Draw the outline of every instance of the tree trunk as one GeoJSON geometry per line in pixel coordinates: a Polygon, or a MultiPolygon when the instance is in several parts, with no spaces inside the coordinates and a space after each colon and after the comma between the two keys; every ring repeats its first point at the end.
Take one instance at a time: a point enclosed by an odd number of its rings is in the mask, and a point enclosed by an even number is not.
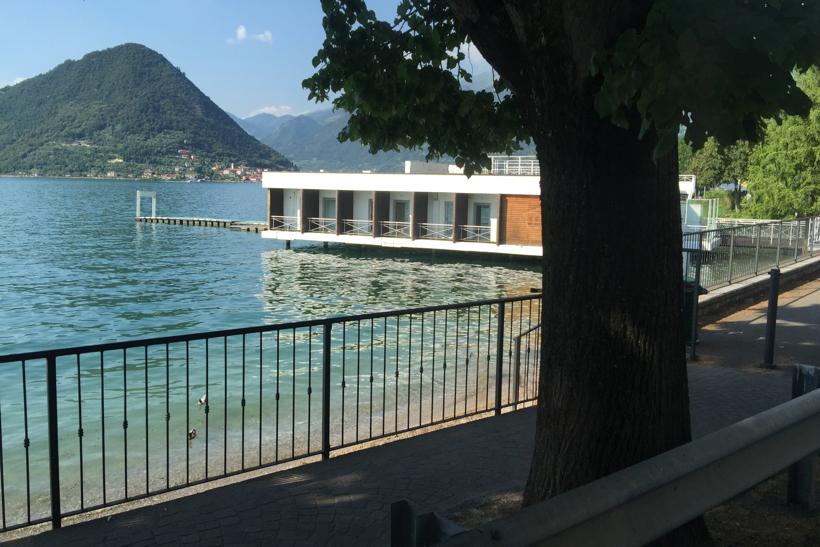
{"type": "MultiPolygon", "coordinates": [[[[651,158],[656,141],[651,132],[638,140],[639,120],[634,112],[630,114],[631,130],[624,130],[601,118],[594,109],[594,96],[600,85],[590,75],[588,66],[592,51],[609,47],[626,28],[641,28],[653,1],[638,0],[629,3],[599,0],[507,0],[499,3],[480,0],[449,0],[450,5],[482,54],[511,85],[535,140],[541,171],[543,258],[542,356],[534,455],[524,497],[525,506],[536,503],[615,472],[691,440],[682,307],[682,255],[676,153],[670,153],[656,163],[651,158]]],[[[655,542],[659,545],[711,545],[711,541],[701,518],[655,542]]]]}

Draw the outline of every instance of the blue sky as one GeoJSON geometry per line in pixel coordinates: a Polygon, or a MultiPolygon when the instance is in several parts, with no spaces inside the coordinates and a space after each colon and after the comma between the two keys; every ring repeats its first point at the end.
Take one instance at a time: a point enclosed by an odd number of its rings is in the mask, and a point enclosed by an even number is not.
{"type": "MultiPolygon", "coordinates": [[[[330,107],[308,101],[308,92],[301,87],[301,81],[313,73],[311,61],[320,47],[324,37],[321,25],[323,14],[318,0],[0,0],[0,87],[46,72],[68,59],[78,60],[87,53],[131,42],[140,43],[162,54],[218,105],[226,111],[243,118],[256,113],[297,114],[330,107]]],[[[370,0],[367,5],[382,17],[392,20],[397,0],[370,0]]]]}

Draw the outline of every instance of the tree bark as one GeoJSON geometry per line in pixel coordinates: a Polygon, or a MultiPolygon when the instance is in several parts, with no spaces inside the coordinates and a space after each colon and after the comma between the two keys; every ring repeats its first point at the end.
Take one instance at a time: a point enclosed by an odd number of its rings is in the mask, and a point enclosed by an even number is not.
{"type": "MultiPolygon", "coordinates": [[[[656,140],[651,133],[638,140],[639,117],[630,113],[631,130],[624,130],[601,118],[594,109],[594,96],[599,86],[588,71],[591,52],[610,46],[625,29],[642,27],[652,1],[623,2],[586,0],[526,1],[450,0],[450,5],[482,54],[510,84],[521,104],[534,139],[541,168],[543,260],[542,355],[534,455],[524,497],[527,506],[595,480],[691,440],[682,307],[681,235],[676,153],[670,153],[656,163],[651,159],[656,140]]],[[[711,545],[703,520],[697,519],[654,543],[658,545],[711,545]]]]}

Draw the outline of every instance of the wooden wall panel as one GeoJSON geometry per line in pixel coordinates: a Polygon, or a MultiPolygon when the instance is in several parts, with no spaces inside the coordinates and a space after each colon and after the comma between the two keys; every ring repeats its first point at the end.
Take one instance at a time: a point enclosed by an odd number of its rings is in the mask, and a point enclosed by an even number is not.
{"type": "Polygon", "coordinates": [[[501,243],[511,245],[541,246],[542,242],[541,235],[541,205],[539,196],[519,196],[501,195],[501,218],[499,223],[501,227],[501,243]]]}

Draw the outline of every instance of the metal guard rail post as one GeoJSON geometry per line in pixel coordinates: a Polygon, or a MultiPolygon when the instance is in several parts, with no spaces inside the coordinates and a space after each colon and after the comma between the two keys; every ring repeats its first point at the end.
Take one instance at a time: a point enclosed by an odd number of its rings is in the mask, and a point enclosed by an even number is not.
{"type": "Polygon", "coordinates": [[[438,544],[449,547],[515,546],[534,545],[558,547],[580,546],[638,547],[646,544],[784,470],[789,466],[820,449],[820,390],[816,390],[728,427],[590,483],[438,544]]]}

